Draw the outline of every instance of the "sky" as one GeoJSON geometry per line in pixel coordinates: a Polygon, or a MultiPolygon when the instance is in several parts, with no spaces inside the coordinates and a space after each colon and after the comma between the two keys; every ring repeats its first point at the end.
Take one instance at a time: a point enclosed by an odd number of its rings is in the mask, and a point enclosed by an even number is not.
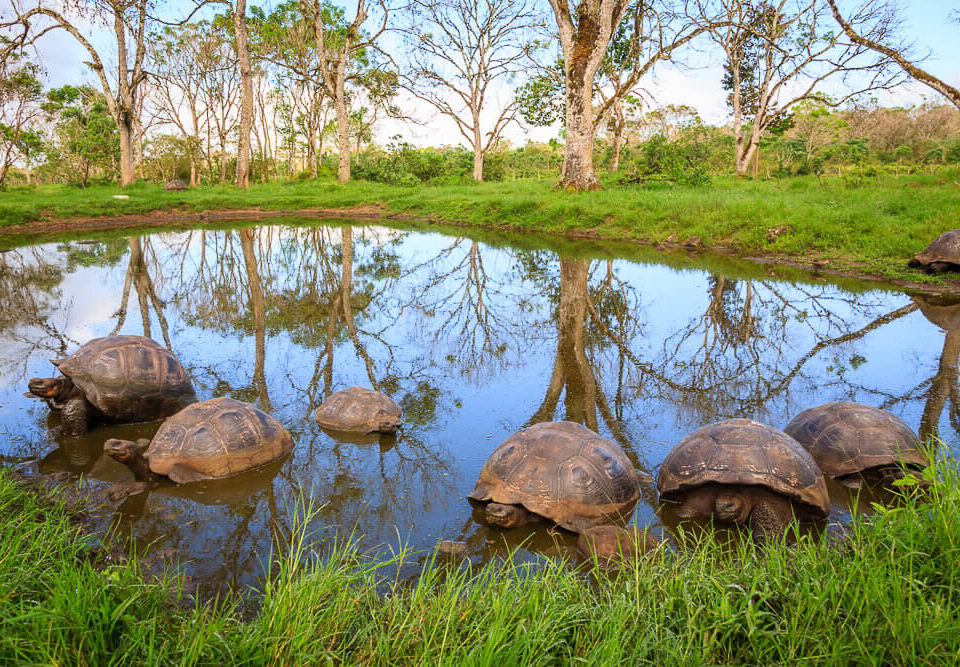
{"type": "MultiPolygon", "coordinates": [[[[726,94],[721,88],[720,57],[708,49],[688,54],[690,66],[681,68],[666,64],[657,68],[652,76],[641,84],[657,105],[688,105],[697,109],[705,122],[720,125],[729,119],[725,101],[726,94]]],[[[960,11],[960,0],[902,0],[900,4],[905,21],[905,37],[914,43],[916,53],[928,56],[922,67],[953,85],[960,87],[960,24],[950,19],[960,11]]],[[[417,145],[439,145],[464,143],[452,120],[438,116],[422,104],[408,98],[400,100],[400,107],[413,110],[420,123],[414,124],[388,119],[377,128],[375,140],[383,144],[396,134],[417,145]]],[[[47,82],[51,87],[73,83],[94,83],[94,76],[84,64],[85,52],[71,36],[61,30],[44,37],[38,46],[38,59],[47,70],[47,82]]],[[[912,82],[893,91],[876,96],[881,104],[903,106],[920,103],[925,99],[938,100],[942,99],[926,86],[912,82]]],[[[521,128],[513,125],[505,135],[514,145],[523,144],[529,140],[542,141],[559,136],[560,127],[556,126],[546,128],[521,128]]],[[[98,47],[109,44],[104,29],[86,24],[83,32],[98,47]]],[[[184,0],[159,0],[171,17],[177,15],[178,8],[185,8],[193,4],[184,0]]],[[[10,16],[11,0],[0,0],[0,18],[10,16]]],[[[356,2],[340,3],[352,17],[356,2]]],[[[269,7],[273,0],[254,3],[269,7]]],[[[506,98],[510,91],[502,90],[499,97],[506,98]]],[[[51,0],[56,7],[63,0],[51,0]]]]}

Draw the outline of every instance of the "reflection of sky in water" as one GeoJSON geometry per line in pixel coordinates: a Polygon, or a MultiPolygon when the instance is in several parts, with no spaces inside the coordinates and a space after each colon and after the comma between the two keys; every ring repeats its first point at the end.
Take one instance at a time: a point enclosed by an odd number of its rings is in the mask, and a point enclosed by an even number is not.
{"type": "MultiPolygon", "coordinates": [[[[122,318],[121,333],[145,333],[141,312],[147,312],[151,336],[170,344],[193,375],[201,398],[227,394],[269,408],[293,433],[298,444],[291,459],[264,472],[205,487],[165,487],[126,504],[123,529],[159,549],[176,549],[189,571],[211,585],[255,582],[273,540],[282,534],[301,495],[321,504],[316,528],[324,535],[359,533],[366,547],[403,542],[427,550],[437,539],[466,539],[476,557],[501,549],[500,534],[477,525],[464,498],[488,455],[509,434],[538,418],[594,420],[602,433],[622,441],[635,462],[653,473],[673,443],[707,421],[734,416],[754,417],[781,428],[799,410],[830,400],[851,399],[888,408],[919,429],[924,408],[937,405],[928,381],[936,375],[945,336],[900,293],[873,290],[855,294],[818,281],[790,284],[750,267],[751,279],[653,263],[678,260],[646,252],[644,262],[608,258],[602,249],[573,246],[562,262],[552,250],[487,245],[465,238],[373,228],[353,227],[351,254],[339,227],[271,228],[248,231],[246,249],[240,231],[195,231],[84,245],[49,245],[4,254],[0,284],[6,316],[0,323],[0,451],[9,461],[34,456],[43,471],[68,469],[106,482],[125,478],[126,470],[99,455],[105,437],[149,437],[157,424],[102,427],[85,438],[63,442],[43,405],[22,396],[28,377],[50,373],[49,361],[92,337],[109,334],[122,318]],[[371,385],[370,376],[404,406],[409,423],[397,441],[337,443],[312,423],[311,411],[328,392],[352,385],[371,385]],[[40,264],[62,269],[62,277],[40,290],[27,275],[40,264]],[[348,320],[340,270],[352,260],[348,320]],[[261,322],[249,282],[257,274],[264,297],[261,322]],[[262,360],[257,358],[258,327],[265,343],[262,360]],[[131,262],[131,248],[143,255],[143,263],[131,262]]],[[[529,550],[553,553],[555,539],[544,528],[509,533],[509,541],[529,538],[529,550]]],[[[947,416],[954,405],[948,400],[939,418],[941,434],[952,445],[958,440],[947,416]]],[[[634,521],[657,522],[652,506],[641,502],[634,521]]],[[[573,541],[559,536],[561,550],[573,541]]]]}

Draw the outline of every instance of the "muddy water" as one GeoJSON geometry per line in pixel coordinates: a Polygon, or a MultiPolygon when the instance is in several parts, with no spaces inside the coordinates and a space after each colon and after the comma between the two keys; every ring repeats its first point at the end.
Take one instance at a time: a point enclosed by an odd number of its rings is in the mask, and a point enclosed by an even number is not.
{"type": "MultiPolygon", "coordinates": [[[[465,498],[488,455],[508,434],[535,422],[569,418],[619,441],[637,466],[653,474],[672,445],[690,431],[719,418],[751,417],[782,428],[801,409],[833,399],[855,400],[889,409],[926,436],[937,431],[951,449],[957,446],[960,421],[956,364],[960,350],[960,307],[854,283],[838,286],[804,274],[770,275],[770,269],[620,248],[565,243],[561,252],[524,237],[471,238],[370,226],[289,224],[235,229],[208,229],[88,242],[74,241],[20,248],[0,255],[0,455],[6,464],[41,473],[70,471],[93,490],[130,477],[126,469],[101,455],[106,437],[151,437],[159,423],[99,427],[82,438],[66,438],[43,403],[22,396],[29,377],[52,374],[48,360],[68,354],[89,338],[115,333],[145,334],[171,347],[191,373],[200,397],[230,396],[255,403],[284,422],[298,443],[291,457],[260,471],[216,483],[162,487],[129,500],[103,520],[154,553],[169,557],[210,590],[254,585],[263,573],[273,542],[289,531],[295,509],[305,498],[318,505],[314,538],[319,544],[353,533],[370,552],[403,544],[427,551],[440,539],[464,540],[476,562],[522,544],[520,555],[570,554],[574,539],[541,526],[503,532],[481,526],[465,498]],[[407,424],[400,436],[337,440],[316,426],[310,414],[329,393],[353,385],[378,387],[402,405],[407,424]]],[[[651,485],[632,521],[665,530],[651,485]]],[[[848,495],[834,488],[834,518],[848,516],[848,495]]]]}

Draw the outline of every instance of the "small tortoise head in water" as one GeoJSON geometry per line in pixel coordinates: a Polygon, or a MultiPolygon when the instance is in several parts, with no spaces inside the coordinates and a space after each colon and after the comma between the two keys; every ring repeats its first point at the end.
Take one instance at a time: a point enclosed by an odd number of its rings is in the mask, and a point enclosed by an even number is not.
{"type": "Polygon", "coordinates": [[[56,401],[63,400],[73,392],[74,388],[73,382],[68,377],[60,377],[56,378],[33,378],[29,381],[28,388],[30,393],[40,398],[56,401]]]}
{"type": "Polygon", "coordinates": [[[144,449],[149,443],[145,441],[138,443],[132,441],[112,438],[105,441],[104,446],[104,452],[113,459],[129,468],[138,482],[156,481],[157,476],[150,471],[148,460],[144,455],[144,449]]]}
{"type": "Polygon", "coordinates": [[[520,505],[515,505],[495,503],[488,503],[484,509],[486,522],[490,525],[496,526],[502,528],[512,528],[522,526],[537,521],[537,517],[520,505]]]}

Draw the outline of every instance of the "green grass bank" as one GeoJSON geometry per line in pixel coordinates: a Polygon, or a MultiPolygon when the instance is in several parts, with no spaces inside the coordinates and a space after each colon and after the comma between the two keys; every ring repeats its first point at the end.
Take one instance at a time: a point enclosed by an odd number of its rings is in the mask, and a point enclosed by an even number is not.
{"type": "Polygon", "coordinates": [[[665,549],[640,560],[618,579],[592,578],[555,561],[535,570],[504,564],[477,571],[431,563],[414,584],[377,583],[382,571],[347,545],[320,560],[312,557],[312,536],[295,529],[264,588],[257,613],[245,616],[231,601],[201,604],[184,597],[174,574],[161,581],[142,578],[136,560],[112,563],[98,556],[96,541],[71,522],[66,509],[22,489],[7,471],[0,471],[0,663],[59,664],[294,664],[312,663],[409,664],[640,664],[794,664],[956,664],[960,656],[960,478],[954,461],[942,462],[929,494],[854,524],[848,541],[835,545],[807,540],[796,547],[774,546],[761,553],[747,548],[727,556],[709,539],[681,552],[665,549]]]}
{"type": "Polygon", "coordinates": [[[385,217],[392,215],[521,231],[526,230],[658,243],[674,239],[679,245],[697,236],[707,248],[730,249],[745,256],[759,255],[811,265],[815,262],[837,272],[901,280],[931,280],[905,266],[908,259],[944,231],[960,227],[960,175],[954,168],[932,174],[896,177],[880,176],[854,184],[839,178],[796,177],[777,181],[756,181],[719,178],[706,187],[682,187],[669,184],[627,185],[608,183],[606,190],[579,194],[554,191],[552,182],[509,182],[460,185],[400,187],[358,181],[344,186],[327,181],[279,184],[257,184],[247,191],[209,185],[184,192],[167,192],[158,186],[141,184],[122,190],[129,200],[112,199],[121,192],[117,186],[14,188],[0,193],[0,237],[4,227],[44,221],[60,221],[107,216],[139,215],[160,211],[196,212],[213,210],[254,209],[291,212],[306,209],[374,209],[385,217]]]}

